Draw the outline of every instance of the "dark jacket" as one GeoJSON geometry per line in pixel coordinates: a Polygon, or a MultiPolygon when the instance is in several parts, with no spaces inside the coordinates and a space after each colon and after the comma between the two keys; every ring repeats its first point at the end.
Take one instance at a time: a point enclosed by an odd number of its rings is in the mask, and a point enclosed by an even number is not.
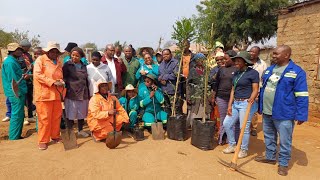
{"type": "Polygon", "coordinates": [[[177,80],[177,74],[179,67],[179,61],[173,58],[168,62],[162,61],[159,66],[159,79],[167,81],[165,85],[161,85],[162,91],[166,94],[170,95],[174,95],[175,91],[175,88],[177,80]]]}
{"type": "MultiPolygon", "coordinates": [[[[122,76],[124,76],[124,73],[128,72],[127,71],[127,69],[124,63],[120,64],[117,59],[118,58],[113,58],[115,64],[116,72],[117,85],[119,92],[123,90],[124,89],[122,80],[122,76]]],[[[108,64],[108,63],[105,56],[103,56],[101,60],[102,63],[107,64],[108,64]]]]}
{"type": "Polygon", "coordinates": [[[67,88],[66,94],[66,98],[73,100],[84,100],[89,99],[89,95],[88,80],[87,81],[88,75],[87,70],[85,65],[81,62],[81,69],[77,69],[75,65],[72,61],[67,61],[63,66],[63,79],[66,84],[66,90],[67,88]]]}

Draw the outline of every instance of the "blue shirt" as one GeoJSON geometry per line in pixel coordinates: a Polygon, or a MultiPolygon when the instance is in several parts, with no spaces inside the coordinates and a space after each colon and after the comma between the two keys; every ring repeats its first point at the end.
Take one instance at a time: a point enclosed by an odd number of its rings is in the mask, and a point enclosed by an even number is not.
{"type": "Polygon", "coordinates": [[[252,84],[255,83],[259,83],[259,73],[255,70],[249,67],[248,67],[246,71],[242,72],[240,71],[236,72],[235,76],[233,78],[233,87],[235,88],[234,93],[234,98],[248,99],[251,95],[253,90],[252,88],[252,84]]]}

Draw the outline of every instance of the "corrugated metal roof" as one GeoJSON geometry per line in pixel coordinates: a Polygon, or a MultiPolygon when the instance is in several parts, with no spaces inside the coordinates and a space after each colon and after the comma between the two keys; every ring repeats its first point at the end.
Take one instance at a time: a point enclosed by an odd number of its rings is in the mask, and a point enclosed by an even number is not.
{"type": "Polygon", "coordinates": [[[283,8],[279,10],[278,11],[279,14],[287,14],[294,11],[296,9],[304,7],[310,5],[318,3],[320,3],[320,0],[305,0],[307,1],[300,2],[292,5],[285,8],[283,8]]]}

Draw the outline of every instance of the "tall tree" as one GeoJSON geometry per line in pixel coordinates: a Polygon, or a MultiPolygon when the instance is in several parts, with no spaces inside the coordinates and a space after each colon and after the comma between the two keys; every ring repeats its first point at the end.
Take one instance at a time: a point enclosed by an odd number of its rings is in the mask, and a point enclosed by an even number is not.
{"type": "Polygon", "coordinates": [[[219,40],[229,47],[235,44],[240,44],[244,48],[251,44],[253,42],[257,42],[262,41],[262,43],[276,34],[277,26],[277,17],[276,10],[288,5],[292,0],[271,0],[267,1],[255,0],[205,0],[200,2],[200,5],[197,4],[198,16],[194,16],[193,20],[196,24],[197,30],[200,35],[198,40],[201,42],[208,43],[208,37],[210,37],[210,30],[212,22],[214,26],[213,37],[214,40],[219,40]]]}
{"type": "Polygon", "coordinates": [[[6,47],[9,43],[13,42],[13,38],[11,34],[6,32],[1,29],[0,30],[0,47],[6,47]]]}
{"type": "Polygon", "coordinates": [[[13,41],[17,43],[19,43],[24,39],[28,39],[30,42],[33,48],[36,47],[38,47],[40,45],[41,41],[39,40],[40,36],[39,34],[32,37],[29,37],[29,33],[28,29],[27,31],[20,31],[17,29],[16,28],[14,32],[11,32],[12,38],[13,36],[13,41]]]}

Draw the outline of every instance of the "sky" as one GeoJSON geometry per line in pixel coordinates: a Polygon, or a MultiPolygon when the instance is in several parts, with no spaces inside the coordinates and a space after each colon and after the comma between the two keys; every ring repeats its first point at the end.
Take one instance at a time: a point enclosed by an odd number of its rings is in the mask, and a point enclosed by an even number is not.
{"type": "Polygon", "coordinates": [[[0,0],[0,28],[8,32],[14,31],[16,29],[23,31],[29,30],[29,35],[40,35],[41,44],[44,48],[48,41],[57,41],[64,48],[68,42],[75,42],[79,45],[89,42],[93,42],[97,44],[98,48],[103,48],[106,44],[113,43],[118,40],[122,43],[125,41],[135,47],[148,46],[156,48],[160,37],[164,38],[162,45],[171,38],[174,22],[184,17],[190,18],[193,14],[197,14],[196,5],[200,3],[200,0],[88,0],[27,0],[0,0]]]}

